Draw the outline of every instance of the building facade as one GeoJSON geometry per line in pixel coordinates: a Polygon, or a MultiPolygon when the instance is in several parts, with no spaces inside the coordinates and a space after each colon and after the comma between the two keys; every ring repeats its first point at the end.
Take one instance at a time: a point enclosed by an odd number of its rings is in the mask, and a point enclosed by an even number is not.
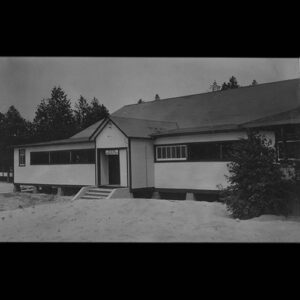
{"type": "Polygon", "coordinates": [[[232,145],[241,138],[247,138],[247,129],[254,128],[270,139],[278,154],[278,162],[285,164],[294,163],[296,172],[300,151],[300,79],[289,80],[229,90],[158,100],[125,106],[108,117],[96,123],[68,139],[56,141],[17,146],[14,151],[14,185],[59,186],[94,186],[127,188],[130,193],[137,194],[144,192],[151,194],[155,192],[208,193],[217,193],[220,185],[226,187],[228,183],[225,176],[228,172],[227,165],[230,161],[229,150],[232,145]]]}

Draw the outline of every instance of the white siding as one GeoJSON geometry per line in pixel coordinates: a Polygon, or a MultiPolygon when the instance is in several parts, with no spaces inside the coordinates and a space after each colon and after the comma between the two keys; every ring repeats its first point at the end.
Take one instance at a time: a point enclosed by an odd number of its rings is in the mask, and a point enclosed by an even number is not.
{"type": "Polygon", "coordinates": [[[100,152],[100,166],[97,167],[100,167],[101,177],[100,175],[101,185],[105,185],[109,184],[109,175],[108,170],[109,172],[108,165],[108,160],[106,156],[105,156],[103,152],[100,152]]]}
{"type": "Polygon", "coordinates": [[[222,184],[224,188],[228,185],[224,175],[229,173],[225,162],[172,162],[170,163],[155,163],[155,188],[185,189],[200,189],[217,190],[217,184],[222,184]]]}
{"type": "Polygon", "coordinates": [[[120,169],[120,185],[123,186],[127,187],[127,153],[126,149],[122,149],[119,151],[120,169]]]}
{"type": "Polygon", "coordinates": [[[154,156],[153,145],[152,141],[148,140],[144,140],[132,139],[131,142],[131,161],[132,183],[132,188],[137,188],[154,187],[154,156]]]}
{"type": "MultiPolygon", "coordinates": [[[[154,166],[155,173],[154,175],[156,188],[199,189],[218,190],[217,185],[221,184],[224,187],[229,186],[225,176],[229,174],[227,166],[228,162],[164,162],[162,163],[155,163],[154,166]]],[[[171,137],[166,137],[158,138],[155,142],[155,144],[168,144],[200,142],[217,141],[236,140],[247,137],[246,132],[227,132],[229,133],[202,134],[171,137]]],[[[260,133],[271,139],[274,146],[275,140],[275,136],[273,132],[267,131],[261,131],[260,133]]]]}
{"type": "MultiPolygon", "coordinates": [[[[227,162],[164,162],[162,163],[155,163],[154,168],[155,172],[154,176],[155,180],[155,188],[194,189],[199,189],[218,190],[217,185],[222,184],[225,188],[228,184],[224,175],[228,173],[227,162]]],[[[180,136],[163,137],[159,138],[155,141],[155,144],[168,144],[185,143],[200,142],[219,141],[236,140],[247,137],[246,132],[227,132],[225,133],[218,133],[200,134],[180,136]]]]}
{"type": "Polygon", "coordinates": [[[128,140],[126,136],[111,122],[108,122],[108,123],[105,127],[96,138],[96,144],[97,148],[116,148],[127,147],[128,145],[128,140]]]}
{"type": "Polygon", "coordinates": [[[19,183],[42,184],[78,185],[95,185],[95,164],[79,164],[57,165],[30,165],[30,152],[59,150],[80,149],[87,149],[91,148],[94,149],[94,143],[83,143],[79,144],[59,145],[31,147],[25,148],[26,162],[26,167],[19,167],[19,148],[14,149],[14,182],[19,183]]]}

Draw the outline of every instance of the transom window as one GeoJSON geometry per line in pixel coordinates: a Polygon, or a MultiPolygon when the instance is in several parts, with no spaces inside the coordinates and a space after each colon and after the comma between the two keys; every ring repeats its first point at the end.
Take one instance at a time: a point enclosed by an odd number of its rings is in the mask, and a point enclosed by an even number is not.
{"type": "Polygon", "coordinates": [[[186,160],[187,158],[187,146],[185,145],[173,145],[169,146],[157,146],[156,149],[156,159],[157,161],[174,160],[186,160]]]}
{"type": "Polygon", "coordinates": [[[25,149],[19,149],[19,166],[25,166],[26,164],[26,162],[25,149]]]}

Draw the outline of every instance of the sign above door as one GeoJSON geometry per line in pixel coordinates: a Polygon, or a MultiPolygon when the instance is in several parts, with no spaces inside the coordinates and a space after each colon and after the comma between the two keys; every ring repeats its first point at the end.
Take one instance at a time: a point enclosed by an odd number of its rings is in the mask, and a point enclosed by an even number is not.
{"type": "Polygon", "coordinates": [[[118,155],[119,154],[119,150],[112,149],[114,150],[105,150],[105,155],[118,155]]]}

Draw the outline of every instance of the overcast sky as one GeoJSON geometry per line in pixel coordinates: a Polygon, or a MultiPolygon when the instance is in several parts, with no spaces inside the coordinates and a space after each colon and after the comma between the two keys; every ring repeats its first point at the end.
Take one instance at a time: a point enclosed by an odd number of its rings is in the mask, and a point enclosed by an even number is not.
{"type": "Polygon", "coordinates": [[[220,85],[233,75],[237,78],[240,85],[249,85],[254,78],[259,83],[264,83],[295,78],[299,78],[299,59],[293,58],[280,59],[260,58],[112,58],[86,58],[32,57],[0,57],[0,112],[5,113],[10,105],[14,105],[21,113],[23,117],[32,120],[37,106],[43,98],[48,98],[53,86],[61,86],[73,103],[82,95],[88,99],[95,97],[108,108],[111,113],[124,105],[135,103],[141,98],[145,101],[153,100],[157,93],[161,99],[172,97],[207,92],[210,85],[215,79],[220,85]]]}

